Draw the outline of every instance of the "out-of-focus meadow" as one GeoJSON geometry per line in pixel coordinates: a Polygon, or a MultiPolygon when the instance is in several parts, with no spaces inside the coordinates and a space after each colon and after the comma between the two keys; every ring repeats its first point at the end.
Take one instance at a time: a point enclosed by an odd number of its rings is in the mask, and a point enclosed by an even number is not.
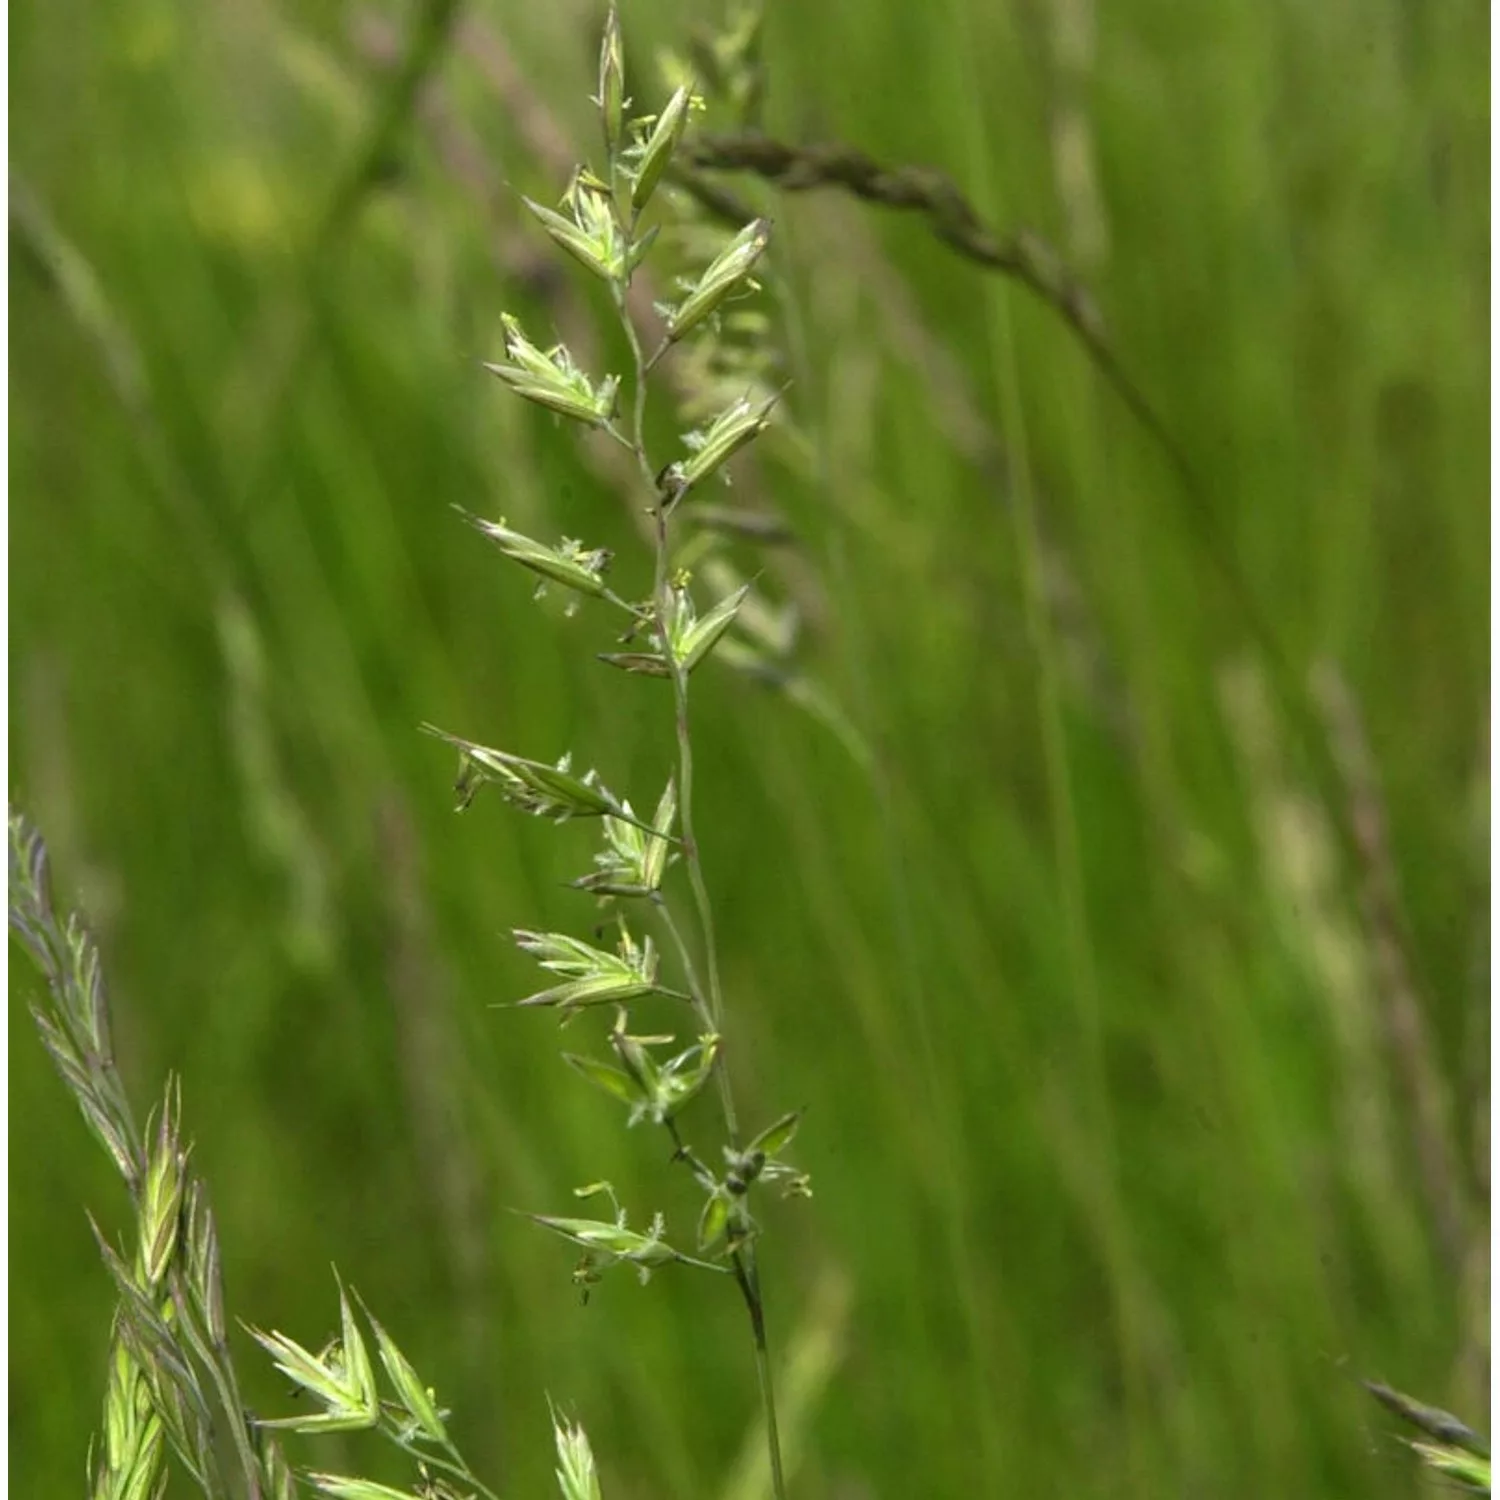
{"type": "MultiPolygon", "coordinates": [[[[762,1253],[797,1496],[1404,1497],[1416,1466],[1358,1380],[1377,1376],[1482,1423],[1488,1397],[1487,12],[1477,1],[1105,0],[770,0],[765,41],[767,131],[948,171],[990,225],[1034,228],[1090,288],[1115,350],[1197,475],[1192,491],[1054,310],[956,255],[911,214],[725,179],[777,221],[768,304],[785,359],[789,424],[747,459],[727,497],[784,516],[795,546],[734,556],[803,617],[800,695],[709,665],[694,686],[701,840],[715,897],[741,1104],[758,1119],[801,1104],[813,1202],[769,1207],[762,1253]]],[[[605,304],[523,215],[519,192],[551,202],[598,134],[591,106],[599,5],[465,4],[429,59],[419,6],[65,0],[11,11],[11,792],[51,841],[60,900],[82,902],[103,944],[122,1056],[141,1114],[179,1072],[195,1163],[215,1196],[231,1314],[318,1346],[336,1324],[335,1262],[437,1387],[468,1454],[508,1497],[550,1492],[549,1395],[587,1422],[611,1497],[754,1497],[755,1380],[742,1312],[716,1277],[611,1278],[582,1306],[567,1251],[511,1211],[571,1212],[573,1187],[608,1177],[641,1222],[658,1206],[685,1232],[693,1209],[662,1142],[564,1069],[550,1018],[486,1008],[536,987],[510,927],[587,931],[591,829],[524,819],[494,800],[454,817],[451,758],[420,722],[550,760],[568,748],[640,804],[656,796],[669,752],[664,696],[595,662],[608,627],[545,602],[450,507],[615,548],[619,574],[646,584],[631,497],[576,433],[513,401],[478,366],[500,352],[499,313],[618,358],[605,304]]],[[[72,1493],[100,1418],[112,1296],[84,1211],[121,1233],[129,1207],[37,1043],[14,962],[10,1027],[11,1477],[29,1495],[72,1493]]],[[[663,98],[652,56],[721,14],[709,0],[629,0],[623,26],[638,104],[663,98]]],[[[336,1438],[298,1459],[410,1483],[384,1453],[336,1438]]],[[[250,1402],[280,1413],[289,1392],[245,1337],[250,1402]]]]}

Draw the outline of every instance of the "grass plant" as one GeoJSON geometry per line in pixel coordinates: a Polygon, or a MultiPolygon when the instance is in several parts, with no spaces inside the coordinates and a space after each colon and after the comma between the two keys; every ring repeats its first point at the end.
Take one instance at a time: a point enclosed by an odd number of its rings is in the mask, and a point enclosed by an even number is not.
{"type": "Polygon", "coordinates": [[[581,1197],[607,1196],[616,1211],[610,1220],[536,1215],[536,1222],[585,1249],[575,1276],[587,1287],[615,1264],[632,1264],[643,1278],[671,1263],[731,1273],[749,1320],[774,1500],[787,1495],[751,1195],[759,1183],[779,1184],[787,1196],[811,1195],[807,1177],[782,1159],[799,1126],[799,1112],[786,1113],[748,1136],[742,1131],[728,1066],[727,1020],[712,904],[696,823],[689,679],[731,629],[752,588],[746,583],[699,610],[690,572],[681,566],[674,521],[734,456],[767,429],[778,396],[738,393],[682,439],[683,455],[664,462],[647,448],[647,411],[652,373],[682,342],[756,288],[752,275],[769,242],[771,223],[758,217],[740,227],[700,273],[682,283],[680,300],[655,307],[660,328],[651,351],[631,309],[631,287],[661,229],[647,218],[700,100],[689,83],[678,86],[658,115],[629,116],[619,18],[610,11],[601,48],[596,98],[606,163],[600,173],[578,165],[558,211],[527,198],[526,206],[560,249],[606,286],[630,355],[628,382],[614,374],[592,380],[562,344],[543,352],[507,314],[505,360],[487,368],[517,395],[609,439],[631,456],[638,482],[635,492],[652,523],[652,584],[643,601],[632,603],[605,583],[613,555],[567,538],[552,548],[498,522],[474,521],[504,556],[541,579],[618,612],[624,650],[601,653],[601,660],[637,678],[669,681],[676,760],[650,819],[642,819],[592,773],[574,775],[570,755],[551,766],[444,734],[460,751],[460,806],[486,783],[524,812],[552,819],[601,818],[604,842],[594,871],[572,882],[606,906],[617,937],[614,952],[564,933],[515,930],[516,944],[560,980],[517,1004],[555,1009],[564,1024],[597,1007],[614,1008],[615,1021],[606,1038],[614,1060],[565,1052],[574,1070],[628,1108],[628,1125],[647,1122],[666,1131],[673,1159],[687,1169],[704,1196],[690,1253],[668,1243],[659,1211],[645,1231],[631,1228],[609,1182],[578,1189],[581,1197]],[[651,996],[677,1002],[689,1012],[697,1038],[666,1060],[657,1055],[678,1038],[631,1032],[651,996]],[[706,1088],[718,1102],[722,1161],[688,1143],[683,1110],[706,1088]],[[629,910],[642,911],[677,964],[677,978],[667,982],[650,933],[637,941],[626,922],[629,910]],[[692,923],[678,912],[664,884],[676,861],[685,867],[692,923]]]}

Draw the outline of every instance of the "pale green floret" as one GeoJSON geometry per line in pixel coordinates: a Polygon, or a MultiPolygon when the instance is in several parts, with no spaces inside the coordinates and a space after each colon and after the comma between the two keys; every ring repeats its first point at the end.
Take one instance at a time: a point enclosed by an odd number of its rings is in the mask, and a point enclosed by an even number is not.
{"type": "Polygon", "coordinates": [[[432,1443],[447,1444],[448,1435],[433,1391],[424,1385],[415,1369],[382,1325],[366,1309],[366,1314],[375,1333],[381,1361],[394,1388],[409,1417],[413,1430],[432,1443]]]}
{"type": "Polygon", "coordinates": [[[641,150],[631,194],[631,208],[637,215],[646,206],[664,174],[688,121],[690,110],[702,101],[696,100],[690,85],[684,85],[675,91],[655,123],[641,150]]]}
{"type": "Polygon", "coordinates": [[[608,376],[596,387],[575,364],[562,344],[545,353],[526,338],[517,320],[508,314],[501,315],[508,363],[487,363],[483,367],[506,384],[520,396],[564,416],[595,427],[609,422],[616,412],[619,377],[608,376]]]}
{"type": "Polygon", "coordinates": [[[603,577],[612,560],[612,554],[606,549],[585,550],[580,542],[565,538],[555,547],[549,547],[509,528],[503,518],[494,522],[467,515],[471,524],[494,542],[503,554],[544,579],[555,582],[582,594],[599,598],[607,592],[603,577]]]}
{"type": "Polygon", "coordinates": [[[611,283],[619,281],[626,273],[628,245],[617,223],[610,204],[608,186],[581,169],[575,176],[563,200],[573,215],[571,219],[524,196],[523,202],[559,246],[594,274],[611,283]]]}
{"type": "Polygon", "coordinates": [[[661,1213],[654,1215],[648,1232],[642,1233],[628,1229],[624,1210],[619,1207],[609,1183],[599,1183],[576,1191],[576,1196],[585,1197],[605,1192],[616,1205],[616,1218],[614,1222],[535,1215],[528,1215],[533,1221],[581,1246],[588,1252],[574,1277],[585,1285],[591,1285],[611,1266],[623,1262],[635,1265],[643,1283],[649,1280],[652,1271],[665,1264],[676,1262],[726,1274],[728,1268],[692,1258],[675,1249],[664,1240],[665,1222],[661,1213]]]}
{"type": "Polygon", "coordinates": [[[592,1058],[565,1053],[564,1058],[576,1071],[603,1090],[631,1107],[627,1125],[632,1127],[645,1118],[658,1125],[668,1123],[707,1084],[718,1056],[721,1038],[710,1032],[663,1064],[656,1061],[649,1048],[670,1044],[673,1037],[632,1037],[627,1030],[627,1011],[621,1006],[609,1040],[623,1066],[619,1069],[592,1058]]]}
{"type": "Polygon", "coordinates": [[[558,1457],[556,1475],[564,1500],[601,1500],[601,1490],[594,1459],[586,1433],[580,1424],[563,1422],[554,1414],[554,1431],[558,1457]]]}
{"type": "Polygon", "coordinates": [[[692,451],[691,457],[672,466],[669,472],[669,482],[678,496],[716,471],[736,452],[757,437],[769,424],[770,412],[779,400],[779,392],[756,404],[742,398],[736,401],[718,415],[706,430],[685,435],[684,442],[692,451]]]}
{"type": "Polygon", "coordinates": [[[602,821],[606,847],[595,856],[596,871],[571,883],[575,888],[589,891],[603,898],[642,898],[656,894],[672,856],[671,833],[677,808],[675,783],[668,782],[649,828],[636,820],[628,800],[622,807],[623,817],[606,816],[602,821]]]}
{"type": "Polygon", "coordinates": [[[334,1500],[422,1500],[419,1496],[410,1491],[397,1489],[374,1481],[354,1477],[312,1472],[305,1476],[314,1486],[317,1492],[334,1500]]]}
{"type": "Polygon", "coordinates": [[[571,774],[571,756],[564,755],[555,766],[529,760],[449,734],[433,726],[424,725],[422,730],[448,742],[460,751],[460,772],[455,786],[461,810],[468,807],[480,785],[495,784],[507,801],[529,813],[562,821],[575,816],[624,815],[623,806],[600,782],[592,769],[580,778],[571,774]]]}
{"type": "Polygon", "coordinates": [[[598,92],[595,102],[600,112],[606,153],[613,158],[622,140],[624,111],[627,101],[623,94],[624,79],[623,44],[617,13],[612,6],[607,15],[600,49],[598,92]]]}
{"type": "Polygon", "coordinates": [[[702,662],[733,623],[750,590],[748,583],[722,600],[703,617],[697,617],[686,588],[674,591],[674,598],[680,602],[668,634],[673,652],[681,670],[690,673],[702,662]]]}
{"type": "Polygon", "coordinates": [[[769,243],[771,223],[762,217],[745,226],[709,266],[682,302],[669,312],[667,319],[668,338],[675,342],[709,317],[736,291],[756,287],[749,274],[769,243]]]}
{"type": "Polygon", "coordinates": [[[253,1335],[271,1355],[278,1368],[325,1407],[322,1413],[259,1422],[263,1428],[283,1428],[303,1433],[370,1429],[380,1422],[380,1406],[373,1368],[347,1297],[341,1288],[341,1337],[318,1357],[280,1333],[267,1334],[251,1329],[253,1335]]]}
{"type": "Polygon", "coordinates": [[[618,953],[610,953],[561,933],[539,933],[517,928],[512,934],[519,948],[537,959],[544,969],[564,977],[565,982],[514,1002],[521,1007],[557,1007],[566,1019],[580,1009],[601,1004],[617,1004],[657,992],[658,956],[649,936],[639,946],[622,927],[618,953]]]}
{"type": "Polygon", "coordinates": [[[185,1182],[185,1160],[177,1138],[177,1127],[172,1095],[163,1112],[156,1145],[145,1175],[139,1211],[141,1230],[139,1265],[145,1286],[159,1287],[170,1268],[177,1246],[185,1182]]]}

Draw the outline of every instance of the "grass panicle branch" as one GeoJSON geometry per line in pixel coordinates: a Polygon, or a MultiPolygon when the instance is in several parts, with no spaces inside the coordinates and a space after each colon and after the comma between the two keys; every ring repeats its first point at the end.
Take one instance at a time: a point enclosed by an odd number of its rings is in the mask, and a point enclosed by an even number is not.
{"type": "Polygon", "coordinates": [[[1036,233],[1025,230],[1002,236],[993,232],[946,172],[922,165],[883,165],[861,149],[844,143],[820,143],[798,146],[756,133],[693,135],[683,149],[679,180],[692,189],[694,172],[749,172],[791,193],[835,186],[870,204],[923,214],[935,234],[967,260],[1020,282],[1061,315],[1086,339],[1103,339],[1105,323],[1096,302],[1081,281],[1068,272],[1058,252],[1036,233]]]}

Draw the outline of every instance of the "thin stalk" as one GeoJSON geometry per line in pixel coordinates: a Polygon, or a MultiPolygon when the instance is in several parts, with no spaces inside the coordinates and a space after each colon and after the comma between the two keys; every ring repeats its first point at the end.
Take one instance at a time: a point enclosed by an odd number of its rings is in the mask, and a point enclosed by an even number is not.
{"type": "MultiPolygon", "coordinates": [[[[671,661],[679,762],[678,795],[686,861],[703,936],[707,959],[710,1009],[716,1026],[721,1023],[723,1005],[717,958],[713,915],[693,826],[692,800],[693,764],[688,715],[686,672],[673,657],[671,661]]],[[[665,557],[667,520],[664,506],[659,513],[660,544],[659,553],[665,557]]],[[[734,1123],[730,1121],[731,1144],[736,1144],[734,1123]]]]}
{"type": "MultiPolygon", "coordinates": [[[[693,760],[688,712],[687,675],[671,647],[666,631],[672,604],[669,569],[669,529],[672,500],[662,495],[647,456],[645,441],[646,377],[662,350],[647,360],[625,302],[624,285],[615,285],[615,303],[632,355],[634,381],[631,440],[643,483],[654,498],[656,526],[654,597],[656,602],[658,641],[672,676],[678,757],[677,788],[683,850],[708,969],[707,1020],[715,1034],[722,1031],[723,1004],[713,913],[695,833],[693,809],[693,760]]],[[[731,1252],[732,1269],[750,1319],[774,1500],[787,1500],[764,1308],[753,1241],[748,1238],[731,1252]]],[[[738,1121],[726,1062],[721,1052],[714,1069],[729,1145],[733,1151],[739,1148],[738,1121]]],[[[703,993],[689,960],[687,947],[663,902],[658,903],[681,954],[696,1007],[703,1009],[703,993]]]]}
{"type": "Polygon", "coordinates": [[[735,1251],[733,1257],[734,1271],[750,1317],[756,1354],[757,1373],[766,1428],[773,1494],[777,1500],[785,1500],[786,1494],[771,1366],[765,1327],[764,1314],[753,1247],[747,1244],[742,1250],[735,1251]]]}
{"type": "MultiPolygon", "coordinates": [[[[773,1383],[762,1300],[752,1240],[747,1239],[743,1245],[731,1252],[732,1269],[750,1318],[756,1361],[757,1376],[767,1434],[767,1446],[775,1500],[785,1500],[786,1492],[773,1383]]],[[[705,1187],[712,1187],[714,1180],[713,1175],[687,1144],[674,1118],[669,1116],[664,1122],[674,1145],[676,1158],[685,1162],[705,1187]]]]}
{"type": "Polygon", "coordinates": [[[715,1023],[702,987],[690,949],[665,899],[657,891],[652,899],[669,937],[677,953],[687,979],[690,996],[701,1023],[709,1030],[715,1030],[715,1023]]]}
{"type": "MultiPolygon", "coordinates": [[[[646,453],[644,434],[646,390],[646,365],[639,338],[625,305],[623,289],[616,289],[616,306],[630,347],[634,368],[634,397],[632,405],[632,446],[645,484],[655,497],[656,532],[654,595],[658,617],[657,630],[661,652],[670,669],[674,688],[674,712],[678,753],[677,789],[683,848],[708,966],[707,1021],[716,1033],[722,1029],[722,998],[712,911],[694,830],[692,802],[693,764],[687,707],[687,678],[667,639],[665,623],[671,611],[668,533],[670,508],[660,493],[646,453]]],[[[730,1147],[739,1148],[737,1115],[727,1069],[721,1056],[714,1066],[730,1147]]],[[[690,984],[700,998],[704,992],[689,973],[690,984]]],[[[686,954],[686,944],[677,936],[679,949],[686,954]]]]}
{"type": "Polygon", "coordinates": [[[488,1500],[499,1500],[499,1496],[476,1477],[469,1469],[456,1448],[450,1443],[444,1445],[447,1452],[453,1455],[453,1462],[422,1449],[394,1432],[388,1430],[387,1434],[396,1445],[419,1462],[431,1468],[440,1469],[474,1488],[488,1500]]]}
{"type": "Polygon", "coordinates": [[[682,1160],[693,1172],[695,1176],[705,1188],[715,1186],[715,1180],[712,1173],[686,1142],[673,1116],[668,1116],[663,1122],[673,1142],[676,1159],[682,1160]]]}
{"type": "MultiPolygon", "coordinates": [[[[673,675],[679,760],[678,800],[686,860],[707,956],[711,1018],[715,1031],[721,1030],[722,1003],[712,911],[692,823],[692,757],[687,710],[686,674],[671,653],[666,651],[673,675]]],[[[759,1388],[766,1427],[767,1447],[775,1500],[786,1500],[774,1390],[757,1262],[752,1239],[732,1252],[733,1271],[751,1322],[759,1388]]],[[[731,1149],[738,1149],[738,1126],[727,1066],[721,1052],[715,1068],[731,1149]]],[[[665,505],[658,509],[658,559],[665,559],[667,548],[667,517],[665,505]]],[[[658,573],[664,573],[664,562],[659,560],[658,573]]]]}

